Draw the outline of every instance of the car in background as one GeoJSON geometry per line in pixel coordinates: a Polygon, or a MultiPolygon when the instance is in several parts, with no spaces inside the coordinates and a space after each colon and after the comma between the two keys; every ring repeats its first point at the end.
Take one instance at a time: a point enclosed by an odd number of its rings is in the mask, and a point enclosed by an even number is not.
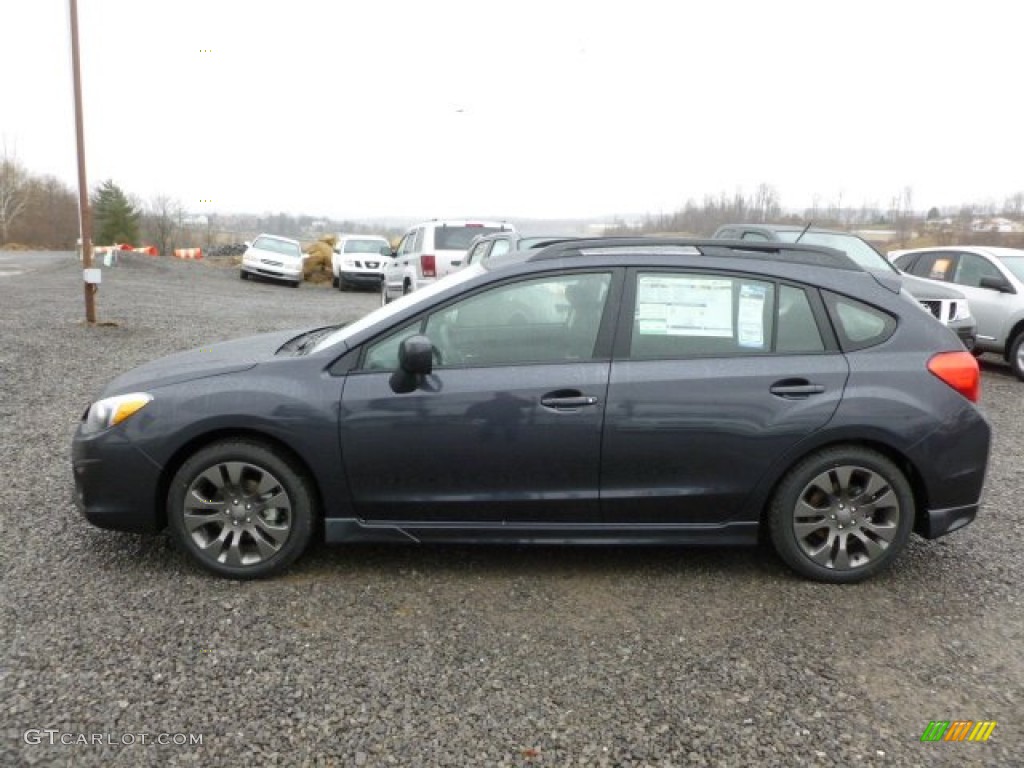
{"type": "MultiPolygon", "coordinates": [[[[900,275],[899,271],[878,251],[869,243],[860,237],[849,232],[793,225],[763,224],[730,224],[717,228],[713,238],[759,242],[782,242],[824,246],[844,251],[860,265],[870,271],[887,275],[900,275]]],[[[974,349],[978,324],[972,314],[969,300],[960,291],[903,274],[902,283],[907,292],[938,320],[956,333],[967,350],[974,349]]]]}
{"type": "Polygon", "coordinates": [[[514,227],[507,223],[492,221],[434,220],[416,225],[406,232],[396,250],[395,258],[386,265],[381,286],[381,303],[386,304],[396,297],[410,293],[461,267],[469,245],[475,237],[501,231],[514,231],[514,227]]]}
{"type": "Polygon", "coordinates": [[[240,266],[240,279],[247,279],[252,276],[267,277],[286,282],[296,288],[302,283],[304,275],[304,255],[299,241],[289,238],[266,234],[261,234],[251,242],[247,242],[240,266]]]}
{"type": "Polygon", "coordinates": [[[567,235],[525,235],[512,230],[476,236],[470,244],[463,266],[483,261],[492,257],[501,255],[508,252],[542,247],[561,241],[571,239],[578,239],[579,236],[567,235]]]}
{"type": "Polygon", "coordinates": [[[942,285],[952,285],[967,296],[977,323],[977,341],[975,349],[978,353],[988,352],[1000,355],[1007,361],[1018,379],[1024,380],[1024,250],[989,246],[945,246],[919,249],[889,251],[889,258],[899,269],[922,280],[942,285]]]}
{"type": "Polygon", "coordinates": [[[100,527],[143,533],[167,529],[186,554],[215,574],[249,579],[279,572],[298,557],[316,534],[331,542],[460,542],[578,544],[754,544],[765,537],[794,572],[837,584],[860,581],[892,565],[913,532],[933,539],[967,526],[977,515],[989,453],[990,427],[976,406],[981,380],[977,360],[903,291],[898,275],[871,274],[843,252],[817,246],[682,239],[609,238],[569,241],[476,263],[346,325],[273,333],[218,344],[151,362],[115,378],[86,410],[71,445],[77,502],[90,522],[100,527]]]}
{"type": "Polygon", "coordinates": [[[332,256],[332,282],[335,287],[343,291],[353,288],[368,288],[379,291],[385,265],[393,256],[393,251],[389,242],[385,237],[369,235],[347,235],[339,237],[332,256]]]}

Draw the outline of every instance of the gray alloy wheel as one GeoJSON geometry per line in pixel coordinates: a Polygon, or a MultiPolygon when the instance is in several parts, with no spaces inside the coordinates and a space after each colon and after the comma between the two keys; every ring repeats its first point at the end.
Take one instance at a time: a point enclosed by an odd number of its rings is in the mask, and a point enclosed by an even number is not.
{"type": "Polygon", "coordinates": [[[1024,381],[1024,331],[1017,334],[1012,343],[1008,360],[1011,368],[1015,376],[1020,380],[1024,381]]]}
{"type": "Polygon", "coordinates": [[[823,450],[806,458],[790,471],[779,486],[769,510],[769,522],[772,541],[781,558],[794,570],[813,579],[837,583],[848,583],[863,580],[888,567],[904,547],[912,530],[915,508],[912,490],[902,471],[881,453],[856,446],[841,446],[823,450]]]}
{"type": "Polygon", "coordinates": [[[168,524],[177,542],[202,566],[219,574],[239,578],[254,578],[280,571],[297,558],[307,546],[312,533],[313,505],[309,482],[277,451],[259,443],[244,441],[224,441],[201,449],[182,465],[171,484],[168,500],[168,524]]]}

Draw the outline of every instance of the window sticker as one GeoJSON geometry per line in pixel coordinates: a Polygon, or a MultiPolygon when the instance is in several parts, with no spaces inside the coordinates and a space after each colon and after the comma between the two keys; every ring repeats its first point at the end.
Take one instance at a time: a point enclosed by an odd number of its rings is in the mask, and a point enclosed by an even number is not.
{"type": "Polygon", "coordinates": [[[640,334],[716,337],[729,337],[733,336],[732,307],[732,280],[684,276],[640,275],[638,283],[637,306],[637,324],[640,334]]]}
{"type": "Polygon", "coordinates": [[[765,335],[764,328],[764,309],[767,291],[766,286],[743,284],[740,290],[737,325],[739,346],[746,347],[763,348],[765,335]]]}

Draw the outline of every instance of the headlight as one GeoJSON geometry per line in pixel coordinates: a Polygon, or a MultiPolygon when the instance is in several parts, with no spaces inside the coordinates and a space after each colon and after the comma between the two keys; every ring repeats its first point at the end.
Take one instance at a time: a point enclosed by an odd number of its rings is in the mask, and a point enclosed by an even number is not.
{"type": "Polygon", "coordinates": [[[95,433],[112,427],[122,422],[140,410],[154,399],[151,395],[141,392],[137,392],[108,398],[94,402],[89,408],[85,416],[81,429],[84,434],[95,433]]]}
{"type": "Polygon", "coordinates": [[[956,321],[969,319],[971,316],[968,300],[964,299],[953,301],[952,314],[953,314],[952,321],[956,321]]]}

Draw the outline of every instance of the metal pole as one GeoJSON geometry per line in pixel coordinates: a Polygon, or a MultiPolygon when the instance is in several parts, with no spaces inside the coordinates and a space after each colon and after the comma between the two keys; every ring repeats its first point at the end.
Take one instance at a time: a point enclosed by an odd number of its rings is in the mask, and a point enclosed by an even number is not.
{"type": "MultiPolygon", "coordinates": [[[[75,110],[80,216],[80,232],[82,244],[82,258],[83,270],[92,268],[91,213],[89,207],[89,199],[85,165],[84,137],[79,44],[77,17],[77,0],[70,0],[70,15],[73,77],[75,110]]],[[[85,276],[83,271],[83,283],[85,303],[86,322],[93,325],[96,321],[95,300],[96,285],[85,281],[85,276]]]]}

